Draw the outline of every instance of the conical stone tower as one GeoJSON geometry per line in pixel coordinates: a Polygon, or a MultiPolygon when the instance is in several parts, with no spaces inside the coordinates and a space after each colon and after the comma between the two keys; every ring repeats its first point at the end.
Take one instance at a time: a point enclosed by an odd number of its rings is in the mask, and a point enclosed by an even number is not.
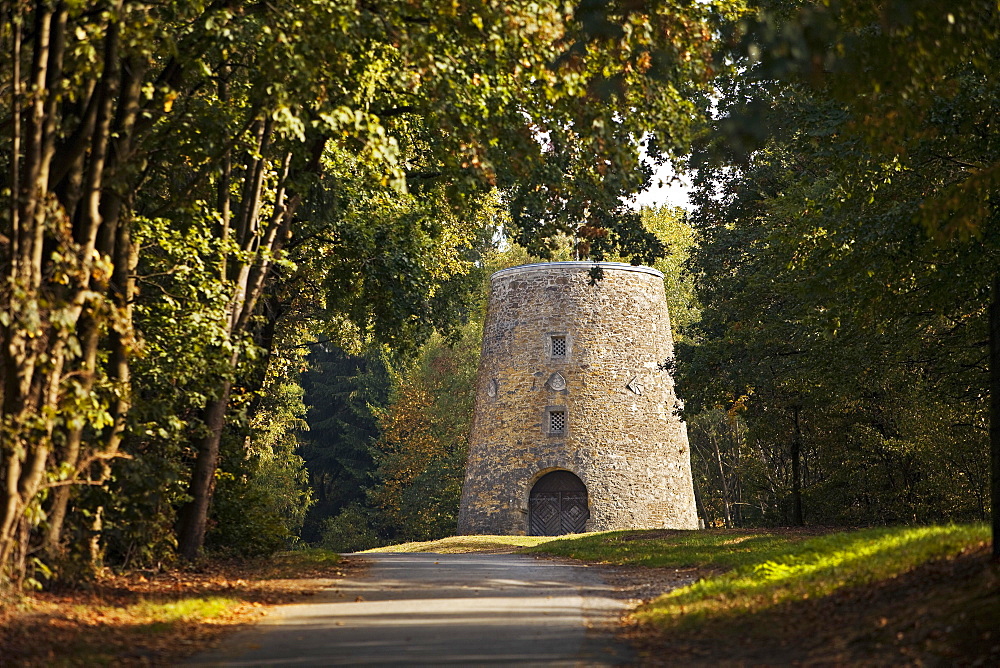
{"type": "Polygon", "coordinates": [[[604,278],[591,281],[592,262],[559,262],[518,266],[492,275],[489,309],[485,326],[468,463],[459,516],[459,533],[556,535],[570,532],[642,528],[697,528],[686,426],[677,418],[674,385],[665,364],[674,352],[661,272],[620,263],[598,263],[604,278]]]}

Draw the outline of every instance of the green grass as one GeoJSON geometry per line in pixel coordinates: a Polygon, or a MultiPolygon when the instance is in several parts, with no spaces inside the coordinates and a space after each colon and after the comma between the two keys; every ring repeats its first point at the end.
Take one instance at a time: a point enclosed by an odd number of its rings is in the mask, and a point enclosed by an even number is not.
{"type": "Polygon", "coordinates": [[[340,562],[342,559],[338,553],[322,548],[314,548],[310,547],[280,552],[269,558],[273,561],[277,561],[290,567],[298,565],[307,566],[333,566],[340,562]]]}
{"type": "Polygon", "coordinates": [[[335,567],[342,561],[342,557],[338,554],[329,550],[320,548],[302,548],[278,553],[260,561],[266,565],[261,569],[261,577],[272,579],[316,576],[318,571],[329,570],[335,567]]]}
{"type": "Polygon", "coordinates": [[[1000,623],[1000,567],[989,567],[985,557],[990,537],[986,524],[880,528],[822,533],[790,530],[613,532],[565,537],[526,550],[613,564],[694,570],[702,579],[643,604],[631,616],[638,624],[631,632],[647,657],[669,655],[677,665],[903,665],[952,665],[957,657],[969,665],[997,665],[1000,648],[995,637],[1000,623]]]}
{"type": "MultiPolygon", "coordinates": [[[[239,603],[234,599],[226,597],[210,596],[162,602],[150,601],[141,601],[123,609],[115,610],[115,614],[123,614],[130,619],[143,621],[135,627],[138,631],[154,633],[161,632],[176,624],[200,621],[227,615],[239,603]]],[[[112,614],[109,610],[106,614],[112,614]]]]}
{"type": "Polygon", "coordinates": [[[475,536],[454,536],[432,541],[418,542],[413,542],[370,549],[365,552],[411,553],[416,552],[454,553],[464,553],[513,550],[519,548],[536,546],[557,539],[553,537],[531,536],[500,536],[479,535],[475,536]]]}
{"type": "Polygon", "coordinates": [[[779,555],[791,545],[809,537],[804,535],[762,530],[707,530],[673,531],[663,538],[664,531],[619,531],[583,534],[553,540],[526,551],[618,565],[637,565],[651,567],[697,567],[711,569],[730,569],[749,564],[755,564],[762,558],[779,555]]]}
{"type": "MultiPolygon", "coordinates": [[[[730,566],[731,570],[706,577],[691,585],[663,595],[639,609],[636,614],[637,620],[663,626],[694,624],[706,619],[716,619],[760,612],[785,602],[827,596],[846,588],[868,585],[894,578],[930,561],[954,556],[987,540],[990,533],[985,525],[884,528],[838,533],[798,540],[777,540],[773,537],[753,538],[734,544],[729,540],[720,540],[720,553],[704,561],[693,562],[686,558],[666,559],[680,565],[730,566]],[[758,549],[750,554],[736,548],[755,543],[758,549]]],[[[686,544],[675,555],[697,554],[698,548],[686,544]]],[[[650,558],[643,554],[639,560],[622,559],[618,563],[646,563],[650,558]]]]}

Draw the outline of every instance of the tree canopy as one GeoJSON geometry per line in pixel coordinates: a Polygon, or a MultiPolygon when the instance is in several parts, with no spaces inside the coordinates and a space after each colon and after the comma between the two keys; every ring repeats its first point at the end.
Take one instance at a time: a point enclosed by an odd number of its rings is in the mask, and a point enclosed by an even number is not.
{"type": "Polygon", "coordinates": [[[714,131],[705,135],[692,157],[698,173],[694,222],[701,241],[694,260],[703,316],[698,326],[699,345],[687,352],[684,376],[692,408],[734,408],[748,423],[750,438],[787,478],[766,494],[788,519],[802,521],[800,509],[840,521],[924,521],[939,517],[985,519],[989,511],[987,451],[989,378],[988,316],[998,267],[995,184],[996,31],[1000,25],[995,2],[761,2],[755,15],[734,24],[729,33],[733,68],[720,82],[721,97],[714,131]]]}
{"type": "Polygon", "coordinates": [[[302,361],[294,352],[311,339],[335,340],[351,348],[372,340],[405,347],[461,321],[474,267],[500,210],[509,212],[509,230],[543,257],[558,234],[587,239],[593,258],[615,253],[648,262],[661,248],[622,201],[650,177],[636,150],[641,140],[658,160],[682,155],[704,109],[723,3],[499,1],[335,2],[304,0],[275,4],[229,0],[162,4],[128,0],[2,2],[0,73],[2,132],[0,339],[3,501],[0,505],[0,562],[6,582],[19,582],[39,547],[47,563],[98,563],[111,545],[176,545],[188,560],[198,556],[211,525],[212,495],[251,488],[218,483],[228,474],[251,479],[282,441],[256,438],[253,427],[269,414],[295,424],[294,392],[280,405],[264,401],[302,361]],[[129,516],[124,498],[148,498],[153,516],[129,516]]]}
{"type": "Polygon", "coordinates": [[[449,530],[461,470],[482,283],[502,243],[512,259],[570,257],[654,263],[667,275],[703,519],[733,523],[898,522],[985,518],[1000,502],[1000,254],[995,202],[999,179],[996,66],[1000,13],[992,0],[647,1],[617,0],[200,1],[158,4],[139,0],[0,1],[0,574],[4,588],[46,573],[72,581],[101,566],[199,558],[205,548],[262,554],[307,534],[365,543],[385,534],[423,538],[449,530]],[[695,211],[631,210],[625,203],[665,160],[695,173],[695,211]]]}

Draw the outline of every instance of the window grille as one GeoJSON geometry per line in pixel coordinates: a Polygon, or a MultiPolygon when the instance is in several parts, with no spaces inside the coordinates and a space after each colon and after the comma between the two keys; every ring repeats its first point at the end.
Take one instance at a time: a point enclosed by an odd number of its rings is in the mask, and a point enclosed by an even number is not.
{"type": "Polygon", "coordinates": [[[552,357],[565,357],[567,348],[566,343],[566,336],[551,336],[551,353],[552,357]]]}
{"type": "Polygon", "coordinates": [[[550,411],[549,416],[549,433],[564,433],[566,426],[566,413],[562,409],[557,411],[550,411]]]}

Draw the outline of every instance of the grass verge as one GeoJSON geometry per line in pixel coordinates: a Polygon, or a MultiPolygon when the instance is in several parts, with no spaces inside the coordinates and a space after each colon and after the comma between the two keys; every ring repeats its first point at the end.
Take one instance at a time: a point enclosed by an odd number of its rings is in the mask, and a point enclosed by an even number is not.
{"type": "Polygon", "coordinates": [[[523,548],[536,546],[558,539],[554,537],[530,536],[503,536],[481,535],[477,536],[465,535],[463,536],[454,536],[431,541],[413,542],[370,549],[364,552],[412,553],[417,552],[452,553],[507,553],[518,551],[523,548]]]}
{"type": "Polygon", "coordinates": [[[786,601],[828,596],[841,589],[869,585],[897,577],[931,561],[953,557],[984,542],[989,535],[985,526],[930,526],[926,527],[868,529],[790,541],[756,536],[733,544],[733,539],[722,540],[719,554],[702,561],[705,565],[729,567],[728,571],[705,578],[687,587],[670,593],[650,603],[636,613],[637,619],[667,626],[698,623],[706,618],[730,617],[759,612],[786,601]],[[751,553],[738,548],[752,544],[756,546],[751,553]]]}
{"type": "Polygon", "coordinates": [[[628,634],[643,650],[644,662],[655,663],[662,656],[679,665],[776,665],[799,664],[845,665],[930,664],[1000,665],[1000,571],[988,561],[988,528],[984,525],[879,528],[840,532],[791,530],[671,532],[614,532],[576,536],[542,544],[528,550],[612,564],[648,566],[666,570],[695,567],[703,576],[696,582],[646,602],[631,615],[628,634]]]}
{"type": "Polygon", "coordinates": [[[813,537],[830,533],[831,529],[819,528],[802,529],[617,531],[582,534],[547,541],[526,551],[610,564],[666,568],[695,567],[711,570],[727,570],[750,564],[779,555],[793,545],[813,537]]]}

